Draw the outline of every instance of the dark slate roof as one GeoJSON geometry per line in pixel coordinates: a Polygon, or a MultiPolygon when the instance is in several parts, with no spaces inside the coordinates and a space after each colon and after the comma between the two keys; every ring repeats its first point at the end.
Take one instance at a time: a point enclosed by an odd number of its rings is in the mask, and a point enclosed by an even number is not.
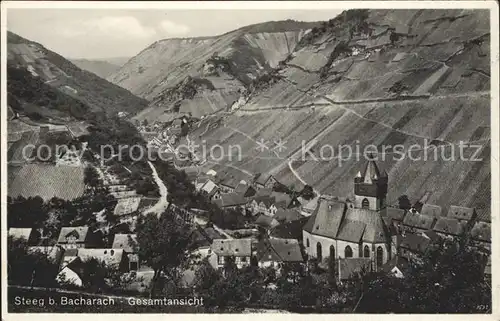
{"type": "Polygon", "coordinates": [[[473,227],[471,231],[471,236],[473,240],[481,241],[486,242],[491,242],[491,224],[486,222],[477,222],[473,227]]]}
{"type": "Polygon", "coordinates": [[[85,226],[82,226],[78,227],[62,227],[58,238],[58,243],[66,243],[66,237],[69,233],[70,234],[74,235],[77,239],[76,243],[77,242],[82,243],[80,242],[85,242],[87,235],[89,231],[89,227],[85,226]]]}
{"type": "Polygon", "coordinates": [[[310,218],[304,229],[310,233],[331,238],[336,238],[343,218],[346,206],[344,203],[332,201],[322,199],[319,201],[319,205],[313,214],[310,218]]]}
{"type": "Polygon", "coordinates": [[[340,258],[339,261],[339,279],[344,280],[348,279],[352,277],[357,273],[361,272],[364,268],[367,272],[371,271],[371,258],[340,258]]]}
{"type": "Polygon", "coordinates": [[[390,273],[394,267],[397,267],[404,275],[405,271],[409,268],[409,263],[407,259],[402,257],[396,256],[395,256],[385,264],[383,265],[382,270],[383,271],[387,273],[390,273]]]}
{"type": "Polygon", "coordinates": [[[430,240],[427,238],[421,235],[410,233],[406,233],[405,236],[401,237],[400,247],[408,249],[414,252],[423,253],[425,252],[430,244],[430,240]]]}
{"type": "Polygon", "coordinates": [[[220,199],[215,200],[214,202],[221,207],[229,207],[234,206],[245,205],[248,201],[241,194],[235,193],[225,193],[227,194],[222,194],[220,195],[220,199]]]}
{"type": "Polygon", "coordinates": [[[464,231],[467,223],[463,221],[461,223],[458,219],[446,217],[442,217],[437,220],[437,221],[433,229],[434,231],[448,234],[457,236],[462,234],[464,231]]]}
{"type": "Polygon", "coordinates": [[[441,215],[442,217],[442,209],[439,205],[424,204],[420,212],[421,214],[429,216],[439,218],[441,215]]]}
{"type": "Polygon", "coordinates": [[[430,216],[420,214],[416,213],[408,212],[405,216],[403,222],[403,224],[408,226],[429,230],[427,229],[432,229],[435,218],[430,216]]]}
{"type": "Polygon", "coordinates": [[[260,196],[258,197],[254,197],[253,200],[255,200],[259,206],[262,201],[267,208],[268,208],[272,205],[275,204],[275,198],[270,196],[260,196]]]}
{"type": "Polygon", "coordinates": [[[371,180],[376,180],[382,177],[387,177],[387,173],[385,171],[381,172],[380,172],[376,163],[374,160],[369,160],[366,164],[364,169],[363,172],[358,172],[358,173],[357,177],[361,177],[365,183],[370,183],[373,181],[371,180]]]}
{"type": "Polygon", "coordinates": [[[271,188],[260,188],[262,189],[258,189],[254,197],[270,196],[272,193],[273,192],[271,188]]]}
{"type": "Polygon", "coordinates": [[[356,243],[360,242],[366,227],[366,224],[362,223],[363,222],[356,221],[344,220],[336,238],[340,240],[356,243]]]}
{"type": "Polygon", "coordinates": [[[399,221],[403,221],[406,211],[402,209],[391,207],[387,207],[381,210],[381,216],[391,218],[392,220],[399,221]]]}
{"type": "Polygon", "coordinates": [[[288,223],[285,223],[277,226],[271,230],[270,236],[280,238],[289,238],[302,239],[302,233],[303,229],[305,229],[304,225],[308,222],[309,217],[305,217],[288,223]]]}
{"type": "Polygon", "coordinates": [[[447,217],[451,218],[455,218],[461,220],[469,220],[473,219],[474,213],[475,212],[474,208],[463,207],[459,206],[450,206],[450,208],[447,217]]]}
{"type": "Polygon", "coordinates": [[[221,256],[251,256],[251,239],[215,239],[212,244],[211,248],[214,253],[221,256]]]}
{"type": "Polygon", "coordinates": [[[272,239],[267,239],[258,243],[257,248],[257,257],[259,261],[268,262],[268,261],[285,262],[302,262],[303,259],[300,247],[298,241],[295,239],[286,239],[270,238],[272,239]]]}
{"type": "Polygon", "coordinates": [[[255,224],[265,228],[272,228],[278,225],[279,223],[278,221],[271,217],[264,214],[262,214],[256,219],[255,224]]]}
{"type": "Polygon", "coordinates": [[[367,209],[363,209],[355,208],[348,207],[345,215],[345,219],[354,222],[358,222],[363,223],[365,227],[362,239],[364,242],[378,243],[387,242],[387,233],[384,227],[384,223],[381,217],[379,212],[367,209]]]}
{"type": "Polygon", "coordinates": [[[290,222],[302,218],[302,216],[298,210],[294,209],[281,209],[281,208],[277,210],[275,215],[274,218],[279,221],[290,222]]]}

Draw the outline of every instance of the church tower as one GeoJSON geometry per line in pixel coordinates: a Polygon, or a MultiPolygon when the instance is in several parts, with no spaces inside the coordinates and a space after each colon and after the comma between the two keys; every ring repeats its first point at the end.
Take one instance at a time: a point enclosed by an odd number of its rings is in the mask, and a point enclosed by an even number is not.
{"type": "Polygon", "coordinates": [[[388,181],[388,174],[384,171],[380,172],[376,163],[371,156],[363,170],[358,172],[354,180],[355,182],[354,188],[355,200],[355,207],[378,211],[386,206],[386,200],[388,181]]]}

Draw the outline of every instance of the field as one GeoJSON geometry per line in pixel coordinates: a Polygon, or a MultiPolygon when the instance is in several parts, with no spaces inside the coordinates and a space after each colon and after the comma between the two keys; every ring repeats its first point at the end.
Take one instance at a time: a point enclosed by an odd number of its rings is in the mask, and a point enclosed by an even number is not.
{"type": "Polygon", "coordinates": [[[83,195],[84,189],[83,179],[84,175],[82,167],[59,166],[39,164],[27,164],[22,167],[16,175],[8,189],[8,195],[12,197],[16,197],[20,195],[26,197],[40,196],[45,200],[50,200],[53,196],[67,200],[73,199],[83,195]]]}
{"type": "MultiPolygon", "coordinates": [[[[383,146],[387,146],[385,160],[380,160],[380,166],[389,173],[389,201],[394,204],[399,196],[405,194],[415,202],[427,191],[432,191],[428,202],[447,208],[451,205],[472,206],[477,208],[478,212],[488,212],[490,208],[490,165],[489,94],[450,98],[434,98],[417,101],[359,104],[354,106],[338,105],[284,112],[279,110],[255,112],[237,112],[220,121],[215,117],[205,119],[195,131],[189,135],[191,139],[206,145],[207,151],[215,144],[221,145],[225,151],[235,151],[234,146],[240,146],[243,156],[240,162],[234,152],[232,161],[227,157],[222,160],[210,160],[204,165],[205,169],[214,168],[219,177],[236,180],[247,179],[258,173],[275,175],[280,182],[300,188],[304,181],[323,193],[344,197],[352,196],[353,179],[364,163],[364,158],[355,154],[357,145],[362,154],[366,145],[374,145],[380,153],[383,146]],[[335,148],[333,158],[329,148],[323,150],[323,160],[316,161],[310,157],[302,160],[300,153],[294,156],[296,160],[289,164],[289,157],[303,145],[308,146],[313,139],[317,142],[312,149],[314,155],[319,158],[322,146],[329,145],[335,148]],[[477,157],[484,160],[477,162],[458,159],[458,145],[462,141],[481,146],[481,150],[477,157]],[[414,143],[421,147],[412,154],[415,159],[420,156],[420,161],[397,157],[392,147],[399,144],[403,146],[405,152],[414,143]],[[277,154],[269,150],[259,151],[257,142],[264,138],[272,148],[280,137],[288,148],[277,154]],[[428,144],[436,144],[437,140],[447,145],[436,161],[430,159],[434,154],[430,148],[427,152],[428,160],[424,161],[423,148],[428,144]],[[337,150],[340,145],[350,145],[354,154],[350,159],[339,163],[337,150]],[[439,160],[451,155],[453,145],[456,161],[439,160]]],[[[465,148],[464,156],[469,159],[476,149],[465,148]]]]}

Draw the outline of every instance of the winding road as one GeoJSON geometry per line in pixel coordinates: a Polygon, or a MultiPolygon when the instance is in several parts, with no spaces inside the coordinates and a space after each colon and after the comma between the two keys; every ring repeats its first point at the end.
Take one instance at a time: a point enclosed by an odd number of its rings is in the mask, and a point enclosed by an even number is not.
{"type": "Polygon", "coordinates": [[[160,178],[153,164],[149,161],[148,162],[148,163],[152,170],[152,175],[155,181],[159,188],[160,197],[157,203],[153,206],[147,210],[143,212],[143,216],[150,213],[154,213],[158,215],[158,216],[162,214],[167,208],[169,206],[169,202],[167,200],[168,191],[166,186],[162,180],[160,178]]]}

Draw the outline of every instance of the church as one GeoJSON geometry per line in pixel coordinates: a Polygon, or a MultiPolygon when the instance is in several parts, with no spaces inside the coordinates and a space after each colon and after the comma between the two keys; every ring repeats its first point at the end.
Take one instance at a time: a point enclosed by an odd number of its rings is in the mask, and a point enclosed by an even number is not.
{"type": "Polygon", "coordinates": [[[320,262],[329,257],[335,257],[335,259],[354,258],[362,258],[371,263],[371,269],[378,271],[394,255],[396,250],[392,244],[392,235],[390,231],[390,227],[385,224],[383,212],[385,211],[388,182],[388,176],[385,171],[381,172],[374,160],[370,159],[366,164],[363,170],[358,172],[354,180],[354,201],[349,200],[344,202],[325,198],[319,200],[318,205],[303,229],[303,242],[307,256],[316,258],[320,262]]]}

